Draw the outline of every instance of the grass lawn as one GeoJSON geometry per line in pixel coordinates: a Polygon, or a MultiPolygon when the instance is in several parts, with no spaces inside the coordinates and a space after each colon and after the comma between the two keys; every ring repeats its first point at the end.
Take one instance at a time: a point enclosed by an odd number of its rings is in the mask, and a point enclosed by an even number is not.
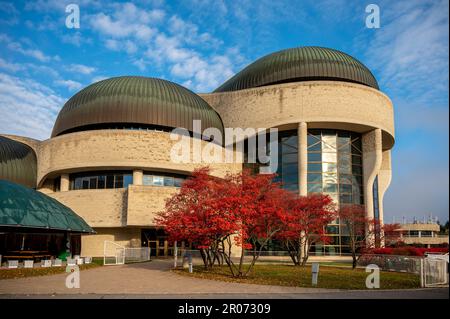
{"type": "MultiPolygon", "coordinates": [[[[218,266],[209,271],[205,271],[203,267],[194,267],[194,271],[191,275],[187,270],[181,269],[173,270],[178,274],[200,278],[242,283],[302,287],[313,287],[311,284],[311,268],[309,265],[305,267],[297,267],[290,265],[255,265],[252,273],[246,278],[235,278],[231,277],[229,269],[225,266],[219,267],[218,266]]],[[[320,267],[319,278],[317,288],[352,289],[367,289],[365,283],[366,279],[369,274],[363,269],[356,269],[327,266],[324,265],[320,267]]],[[[413,274],[389,272],[380,272],[380,289],[397,289],[420,288],[420,283],[419,276],[413,274]]]]}
{"type": "MultiPolygon", "coordinates": [[[[50,267],[48,268],[29,268],[7,269],[0,269],[0,280],[5,279],[12,279],[28,277],[37,276],[42,276],[58,274],[65,273],[66,267],[50,267]]],[[[95,268],[100,266],[100,264],[94,262],[90,264],[79,265],[80,270],[90,269],[95,268]]]]}

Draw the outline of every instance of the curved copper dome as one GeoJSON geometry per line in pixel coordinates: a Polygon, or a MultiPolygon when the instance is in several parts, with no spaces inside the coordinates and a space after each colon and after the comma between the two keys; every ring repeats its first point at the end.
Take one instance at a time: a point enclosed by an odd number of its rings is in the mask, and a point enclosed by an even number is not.
{"type": "Polygon", "coordinates": [[[52,131],[52,137],[67,133],[98,128],[109,128],[116,124],[126,124],[131,127],[137,127],[141,126],[173,129],[171,128],[182,127],[192,132],[193,120],[202,120],[202,128],[217,127],[223,134],[223,123],[217,112],[203,99],[191,91],[175,83],[160,79],[154,78],[131,76],[124,76],[107,79],[97,82],[83,89],[68,100],[59,113],[52,131]]]}
{"type": "Polygon", "coordinates": [[[28,146],[24,144],[2,136],[0,136],[0,179],[9,181],[23,185],[28,187],[35,188],[37,180],[37,160],[34,151],[28,146]]]}
{"type": "Polygon", "coordinates": [[[276,52],[263,57],[254,62],[236,74],[213,92],[227,92],[275,84],[315,80],[332,80],[353,82],[379,89],[378,83],[369,69],[356,59],[340,51],[332,49],[319,47],[299,47],[276,52]]]}

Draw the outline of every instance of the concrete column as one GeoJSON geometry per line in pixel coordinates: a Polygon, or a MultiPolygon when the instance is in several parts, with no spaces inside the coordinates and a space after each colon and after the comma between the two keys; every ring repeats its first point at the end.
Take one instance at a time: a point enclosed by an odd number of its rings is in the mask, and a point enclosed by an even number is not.
{"type": "Polygon", "coordinates": [[[363,184],[365,201],[366,205],[367,217],[370,218],[374,218],[373,201],[373,185],[374,181],[380,170],[382,161],[382,144],[381,129],[376,129],[367,133],[362,136],[363,160],[363,184]]]}
{"type": "Polygon", "coordinates": [[[300,122],[298,125],[298,172],[299,194],[301,196],[307,196],[307,122],[300,122]]]}
{"type": "Polygon", "coordinates": [[[143,170],[134,170],[133,173],[133,185],[143,185],[143,170]]]}
{"type": "Polygon", "coordinates": [[[69,174],[62,174],[60,178],[60,191],[69,191],[69,186],[70,182],[69,178],[69,174]]]}
{"type": "Polygon", "coordinates": [[[391,150],[386,150],[388,151],[383,151],[382,156],[382,162],[380,170],[378,174],[379,199],[380,222],[383,223],[384,217],[384,208],[383,201],[385,193],[389,186],[391,182],[392,177],[391,162],[391,150]]]}
{"type": "MultiPolygon", "coordinates": [[[[363,165],[363,183],[365,202],[367,218],[374,219],[373,184],[376,177],[379,174],[382,162],[382,134],[381,129],[376,129],[364,134],[362,137],[363,165]]],[[[372,235],[367,238],[367,244],[371,246],[375,243],[375,239],[372,235]]]]}

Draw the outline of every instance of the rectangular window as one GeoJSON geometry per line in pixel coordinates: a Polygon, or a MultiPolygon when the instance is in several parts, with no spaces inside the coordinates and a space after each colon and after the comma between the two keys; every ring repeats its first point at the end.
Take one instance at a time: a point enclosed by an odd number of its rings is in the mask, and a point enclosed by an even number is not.
{"type": "Polygon", "coordinates": [[[340,183],[339,188],[340,193],[348,193],[352,194],[352,185],[350,184],[341,184],[340,183]]]}
{"type": "Polygon", "coordinates": [[[340,203],[343,204],[351,204],[352,202],[352,195],[346,194],[341,194],[340,197],[340,203]]]}
{"type": "Polygon", "coordinates": [[[104,175],[100,175],[102,176],[98,176],[98,188],[100,189],[104,189],[105,187],[105,181],[106,179],[104,175]]]}
{"type": "Polygon", "coordinates": [[[362,175],[362,167],[357,165],[352,165],[352,170],[353,174],[362,175]]]}
{"type": "Polygon", "coordinates": [[[316,174],[308,173],[308,182],[319,183],[321,184],[322,182],[322,174],[316,174]]]}
{"type": "Polygon", "coordinates": [[[308,172],[322,172],[322,164],[320,163],[308,163],[308,172]]]}
{"type": "Polygon", "coordinates": [[[97,178],[95,177],[91,177],[89,180],[89,188],[92,189],[97,189],[97,178]]]}
{"type": "Polygon", "coordinates": [[[323,172],[335,172],[337,171],[337,167],[335,163],[323,163],[323,172]]]}
{"type": "Polygon", "coordinates": [[[322,154],[320,153],[313,153],[309,152],[308,155],[308,162],[321,162],[322,160],[322,154]]]}
{"type": "Polygon", "coordinates": [[[89,180],[87,179],[82,179],[82,189],[89,189],[89,180]]]}
{"type": "Polygon", "coordinates": [[[167,176],[165,177],[164,178],[164,186],[174,186],[174,181],[173,177],[169,177],[167,176]]]}
{"type": "Polygon", "coordinates": [[[82,189],[82,182],[81,178],[75,178],[74,185],[74,189],[77,190],[82,189]]]}
{"type": "Polygon", "coordinates": [[[177,187],[181,187],[184,180],[185,179],[179,178],[174,178],[174,186],[177,187]]]}
{"type": "Polygon", "coordinates": [[[123,175],[115,175],[114,188],[123,188],[124,182],[124,180],[123,175]]]}
{"type": "Polygon", "coordinates": [[[152,185],[152,181],[153,181],[152,175],[144,175],[143,178],[143,185],[152,185]]]}
{"type": "Polygon", "coordinates": [[[337,161],[337,153],[333,152],[334,153],[322,153],[322,161],[325,162],[336,163],[337,161]]]}
{"type": "Polygon", "coordinates": [[[162,186],[164,185],[164,181],[162,176],[153,176],[153,181],[152,185],[157,186],[162,186]]]}
{"type": "Polygon", "coordinates": [[[337,184],[324,184],[323,191],[326,193],[336,193],[337,191],[337,184]]]}
{"type": "Polygon", "coordinates": [[[114,188],[114,175],[106,175],[106,188],[114,188]]]}
{"type": "Polygon", "coordinates": [[[307,184],[308,192],[309,193],[321,193],[322,191],[322,185],[320,184],[307,184]]]}
{"type": "Polygon", "coordinates": [[[123,181],[124,181],[123,183],[123,187],[126,188],[131,184],[133,183],[133,178],[131,174],[124,174],[123,181]]]}

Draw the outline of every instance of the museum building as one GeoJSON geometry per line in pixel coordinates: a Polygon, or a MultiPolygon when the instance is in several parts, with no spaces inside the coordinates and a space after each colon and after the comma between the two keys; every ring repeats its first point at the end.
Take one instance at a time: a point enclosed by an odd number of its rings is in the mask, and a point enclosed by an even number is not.
{"type": "MultiPolygon", "coordinates": [[[[204,147],[211,137],[194,134],[193,120],[201,120],[202,128],[214,128],[223,133],[225,128],[278,128],[278,157],[277,178],[285,188],[302,195],[319,192],[329,194],[338,205],[353,204],[365,204],[368,216],[383,221],[383,197],[391,181],[391,150],[394,144],[394,115],[392,102],[380,89],[375,78],[368,68],[354,58],[340,51],[318,47],[300,47],[272,53],[250,64],[211,93],[196,94],[177,84],[161,79],[132,76],[115,77],[97,82],[81,90],[68,100],[59,112],[50,139],[39,141],[21,136],[3,135],[2,144],[7,139],[26,145],[36,158],[36,166],[26,171],[5,172],[2,168],[9,159],[0,157],[0,179],[11,180],[11,175],[35,175],[35,184],[30,186],[70,208],[93,228],[96,234],[81,235],[81,254],[87,256],[102,256],[104,240],[111,241],[127,247],[150,246],[156,255],[170,255],[172,248],[163,229],[156,228],[154,221],[155,214],[163,209],[165,199],[175,193],[182,183],[201,163],[176,163],[171,160],[170,151],[177,141],[170,138],[173,128],[185,128],[189,133],[188,138],[199,142],[204,147]]],[[[337,219],[326,228],[331,240],[327,245],[314,247],[315,252],[321,254],[340,254],[349,251],[344,229],[337,219]]],[[[251,163],[209,163],[212,175],[222,178],[225,174],[238,172],[251,163]]]]}

